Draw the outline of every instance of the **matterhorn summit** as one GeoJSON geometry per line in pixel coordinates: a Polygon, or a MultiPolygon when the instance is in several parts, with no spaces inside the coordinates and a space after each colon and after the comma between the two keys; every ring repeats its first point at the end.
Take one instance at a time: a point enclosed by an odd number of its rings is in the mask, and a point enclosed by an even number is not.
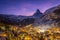
{"type": "Polygon", "coordinates": [[[33,16],[38,17],[40,17],[44,14],[42,13],[41,13],[39,9],[37,9],[33,16]]]}

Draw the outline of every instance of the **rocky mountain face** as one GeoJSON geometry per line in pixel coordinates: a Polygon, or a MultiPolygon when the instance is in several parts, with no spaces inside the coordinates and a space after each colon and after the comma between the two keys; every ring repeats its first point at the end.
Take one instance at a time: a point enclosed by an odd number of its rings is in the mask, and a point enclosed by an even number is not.
{"type": "Polygon", "coordinates": [[[42,13],[41,13],[39,9],[37,9],[33,16],[38,18],[42,16],[44,14],[42,13]]]}
{"type": "MultiPolygon", "coordinates": [[[[47,14],[45,17],[46,18],[46,21],[48,24],[51,24],[51,25],[54,24],[55,26],[58,26],[59,25],[60,26],[59,24],[60,24],[60,6],[57,6],[50,9],[49,9],[49,11],[47,11],[48,13],[47,14]],[[46,18],[47,15],[47,18],[46,18]],[[51,11],[52,10],[52,11],[51,11]],[[50,13],[51,12],[51,13],[50,13]]],[[[45,12],[46,13],[46,12],[45,12]]]]}
{"type": "Polygon", "coordinates": [[[35,24],[39,25],[37,26],[42,25],[49,25],[56,26],[60,26],[60,6],[56,6],[56,7],[51,8],[45,11],[43,16],[36,21],[35,24]]]}

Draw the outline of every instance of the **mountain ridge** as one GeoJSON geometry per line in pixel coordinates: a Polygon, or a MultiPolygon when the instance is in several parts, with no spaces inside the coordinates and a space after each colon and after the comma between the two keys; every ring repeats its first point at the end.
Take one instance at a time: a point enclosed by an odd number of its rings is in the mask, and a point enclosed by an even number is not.
{"type": "Polygon", "coordinates": [[[25,26],[31,24],[35,26],[45,25],[49,25],[52,26],[50,25],[56,26],[60,26],[59,23],[60,25],[60,6],[56,6],[54,7],[53,7],[49,9],[47,9],[44,13],[44,14],[39,11],[39,9],[37,9],[37,11],[31,16],[22,16],[18,15],[20,16],[16,16],[10,15],[12,16],[6,15],[1,15],[0,13],[0,22],[2,22],[6,24],[10,24],[19,25],[23,26],[21,25],[25,26]]]}
{"type": "MultiPolygon", "coordinates": [[[[34,21],[35,20],[42,15],[44,14],[41,14],[41,15],[37,17],[36,15],[28,16],[24,16],[20,15],[16,16],[18,15],[12,15],[0,14],[0,23],[8,24],[19,25],[28,25],[33,23],[34,21]]],[[[39,13],[37,11],[36,14],[38,13],[39,15],[41,13],[38,9],[39,13]]]]}

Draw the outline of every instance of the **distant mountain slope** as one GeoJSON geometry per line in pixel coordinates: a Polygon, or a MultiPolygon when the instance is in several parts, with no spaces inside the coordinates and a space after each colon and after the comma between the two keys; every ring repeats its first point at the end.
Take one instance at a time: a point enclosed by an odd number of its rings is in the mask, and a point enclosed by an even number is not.
{"type": "Polygon", "coordinates": [[[41,17],[41,15],[43,15],[38,9],[37,11],[34,15],[30,16],[24,16],[18,15],[20,16],[12,15],[0,14],[0,23],[10,24],[14,25],[18,25],[23,26],[28,25],[34,23],[34,22],[36,19],[41,17]],[[39,16],[38,17],[38,15],[39,15],[39,16]]]}
{"type": "Polygon", "coordinates": [[[26,16],[22,16],[10,15],[6,15],[0,14],[0,23],[10,24],[15,25],[26,25],[30,23],[30,24],[34,22],[34,18],[33,18],[26,16]]]}

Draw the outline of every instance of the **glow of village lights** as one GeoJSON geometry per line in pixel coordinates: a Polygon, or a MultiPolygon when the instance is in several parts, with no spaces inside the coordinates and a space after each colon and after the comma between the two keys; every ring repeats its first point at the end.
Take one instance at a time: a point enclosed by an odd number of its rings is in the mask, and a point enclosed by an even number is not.
{"type": "Polygon", "coordinates": [[[45,30],[40,30],[40,32],[45,32],[45,30]]]}

